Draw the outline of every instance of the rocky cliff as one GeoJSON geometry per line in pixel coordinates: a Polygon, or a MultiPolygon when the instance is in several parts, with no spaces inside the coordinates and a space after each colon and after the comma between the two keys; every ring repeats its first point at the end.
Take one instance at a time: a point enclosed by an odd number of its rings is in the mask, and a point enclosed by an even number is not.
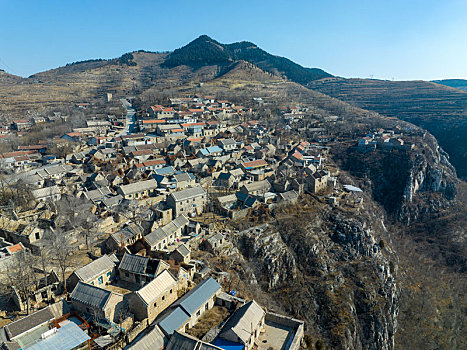
{"type": "Polygon", "coordinates": [[[223,265],[236,279],[235,284],[249,297],[255,298],[273,310],[287,313],[305,320],[308,333],[313,343],[319,339],[333,349],[394,349],[394,333],[397,328],[398,301],[397,266],[390,250],[386,247],[382,238],[385,234],[383,226],[370,224],[367,217],[328,210],[315,211],[318,203],[309,199],[297,206],[295,215],[280,216],[266,226],[243,231],[233,236],[234,248],[224,255],[223,265]]]}
{"type": "Polygon", "coordinates": [[[403,149],[377,149],[373,151],[363,152],[355,147],[348,148],[346,152],[335,155],[342,168],[350,173],[372,195],[374,200],[383,205],[389,215],[394,219],[407,225],[422,218],[425,213],[437,213],[440,209],[448,207],[455,198],[456,192],[456,185],[458,181],[454,167],[450,164],[448,155],[439,146],[435,138],[430,133],[413,139],[415,147],[411,150],[403,149]]]}

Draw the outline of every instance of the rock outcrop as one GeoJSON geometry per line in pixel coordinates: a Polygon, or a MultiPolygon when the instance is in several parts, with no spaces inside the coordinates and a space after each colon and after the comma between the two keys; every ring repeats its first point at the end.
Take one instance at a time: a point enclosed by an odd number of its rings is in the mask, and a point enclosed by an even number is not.
{"type": "Polygon", "coordinates": [[[238,251],[231,255],[238,257],[240,251],[245,276],[252,272],[262,292],[266,292],[268,296],[286,312],[306,320],[309,333],[329,344],[332,349],[385,349],[389,350],[394,348],[394,336],[397,326],[398,302],[398,289],[396,281],[397,267],[391,260],[391,253],[386,250],[384,255],[376,234],[367,222],[328,213],[311,218],[308,214],[295,218],[281,219],[264,230],[248,230],[238,235],[235,240],[238,251]]]}

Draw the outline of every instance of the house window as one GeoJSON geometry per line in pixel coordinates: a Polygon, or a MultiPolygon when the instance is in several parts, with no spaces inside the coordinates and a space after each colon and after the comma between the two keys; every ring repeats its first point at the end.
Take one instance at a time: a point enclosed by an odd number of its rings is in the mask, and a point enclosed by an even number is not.
{"type": "Polygon", "coordinates": [[[162,300],[164,301],[165,300],[165,296],[162,296],[162,300]]]}
{"type": "Polygon", "coordinates": [[[106,275],[108,276],[106,277],[110,277],[111,275],[111,271],[108,271],[106,275]]]}
{"type": "Polygon", "coordinates": [[[171,290],[170,288],[170,294],[174,293],[173,292],[172,288],[171,290]]]}
{"type": "Polygon", "coordinates": [[[98,279],[98,284],[102,284],[103,282],[103,278],[101,275],[98,279]]]}
{"type": "Polygon", "coordinates": [[[209,310],[209,303],[206,303],[205,308],[205,310],[209,310]]]}
{"type": "Polygon", "coordinates": [[[125,273],[125,277],[129,278],[130,277],[129,273],[125,273]]]}
{"type": "Polygon", "coordinates": [[[155,307],[157,307],[157,302],[156,302],[152,305],[155,307]]]}
{"type": "Polygon", "coordinates": [[[196,316],[200,316],[200,310],[198,310],[196,314],[196,316]]]}

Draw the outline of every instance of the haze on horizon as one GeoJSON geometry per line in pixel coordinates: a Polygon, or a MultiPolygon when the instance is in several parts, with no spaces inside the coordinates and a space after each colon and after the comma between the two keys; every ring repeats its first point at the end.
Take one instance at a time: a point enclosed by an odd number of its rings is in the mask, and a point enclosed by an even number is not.
{"type": "Polygon", "coordinates": [[[433,0],[396,0],[389,2],[366,0],[351,1],[339,0],[330,1],[300,0],[292,2],[276,1],[238,1],[221,4],[210,0],[197,2],[182,0],[158,3],[145,0],[131,3],[122,1],[66,1],[52,0],[48,2],[0,0],[0,68],[10,73],[25,76],[64,65],[71,62],[95,58],[113,58],[134,50],[171,51],[186,44],[201,34],[206,34],[224,44],[244,40],[253,42],[270,53],[286,57],[306,67],[318,67],[336,76],[404,80],[428,80],[452,78],[467,78],[467,47],[464,43],[467,36],[467,2],[462,0],[437,1],[433,0]]]}

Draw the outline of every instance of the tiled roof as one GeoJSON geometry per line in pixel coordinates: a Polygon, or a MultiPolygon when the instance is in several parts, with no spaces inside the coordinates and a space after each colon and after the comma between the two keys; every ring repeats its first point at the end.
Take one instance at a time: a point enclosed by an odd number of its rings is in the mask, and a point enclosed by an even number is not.
{"type": "Polygon", "coordinates": [[[72,292],[71,297],[71,302],[75,301],[88,306],[94,307],[102,310],[105,306],[112,293],[110,291],[88,284],[81,282],[79,282],[72,292]]]}
{"type": "Polygon", "coordinates": [[[115,259],[113,259],[107,255],[105,255],[80,268],[74,272],[77,277],[82,281],[86,282],[98,276],[106,271],[115,267],[115,259]]]}
{"type": "Polygon", "coordinates": [[[170,194],[174,199],[176,201],[181,201],[207,194],[203,187],[199,186],[195,187],[186,189],[170,194]]]}
{"type": "Polygon", "coordinates": [[[164,270],[153,280],[142,288],[136,292],[136,293],[146,305],[150,305],[154,300],[158,298],[164,293],[171,288],[176,285],[177,281],[171,274],[168,270],[164,270]]]}
{"type": "Polygon", "coordinates": [[[125,253],[119,266],[119,270],[122,270],[130,272],[137,274],[145,274],[147,269],[148,261],[149,263],[149,258],[147,257],[125,253]]]}
{"type": "Polygon", "coordinates": [[[218,291],[222,288],[212,277],[204,280],[188,292],[182,297],[176,301],[174,305],[178,305],[182,307],[189,315],[192,315],[208,300],[218,291]]]}

